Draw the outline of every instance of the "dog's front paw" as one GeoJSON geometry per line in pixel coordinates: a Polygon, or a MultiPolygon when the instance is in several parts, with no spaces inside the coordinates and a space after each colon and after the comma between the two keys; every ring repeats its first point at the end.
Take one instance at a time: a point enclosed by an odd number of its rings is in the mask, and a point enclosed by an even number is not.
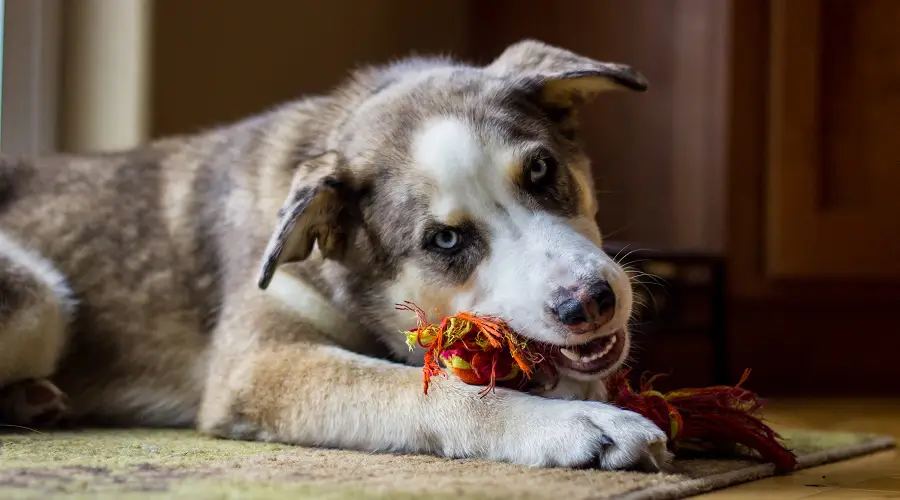
{"type": "Polygon", "coordinates": [[[513,462],[537,466],[596,467],[608,470],[637,469],[649,471],[663,470],[671,460],[665,433],[653,423],[639,414],[597,402],[551,400],[536,398],[519,401],[522,407],[509,430],[506,453],[513,462]]]}

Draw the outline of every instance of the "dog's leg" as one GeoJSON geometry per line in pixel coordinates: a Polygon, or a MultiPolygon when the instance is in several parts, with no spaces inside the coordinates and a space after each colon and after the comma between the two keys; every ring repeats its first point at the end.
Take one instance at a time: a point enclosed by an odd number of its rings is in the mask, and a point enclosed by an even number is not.
{"type": "MultiPolygon", "coordinates": [[[[279,441],[304,445],[375,451],[392,451],[435,454],[447,457],[479,458],[539,466],[573,466],[594,465],[609,469],[642,466],[655,470],[668,461],[665,435],[651,422],[636,414],[598,402],[549,399],[514,391],[500,389],[481,398],[480,387],[466,385],[454,378],[437,377],[427,395],[423,394],[421,369],[367,357],[326,344],[300,341],[286,343],[265,341],[256,331],[219,332],[224,340],[219,344],[199,417],[199,426],[205,432],[229,438],[279,441]]],[[[282,329],[297,339],[297,324],[275,311],[263,309],[237,314],[240,320],[229,327],[282,329]]]]}
{"type": "Polygon", "coordinates": [[[66,342],[66,322],[72,308],[68,292],[61,274],[50,264],[0,233],[0,423],[28,426],[52,424],[63,415],[67,407],[66,396],[48,380],[54,371],[66,342]]]}

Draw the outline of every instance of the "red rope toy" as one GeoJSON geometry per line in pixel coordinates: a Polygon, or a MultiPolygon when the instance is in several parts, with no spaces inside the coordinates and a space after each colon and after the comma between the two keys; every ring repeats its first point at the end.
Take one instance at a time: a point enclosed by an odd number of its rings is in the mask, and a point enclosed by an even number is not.
{"type": "MultiPolygon", "coordinates": [[[[747,379],[751,370],[746,370],[737,385],[679,389],[664,394],[651,388],[656,376],[642,382],[637,393],[628,382],[628,371],[624,370],[610,377],[607,383],[610,403],[640,414],[652,421],[668,434],[670,448],[678,456],[693,452],[736,453],[741,446],[754,451],[764,459],[773,463],[777,471],[786,472],[796,469],[796,456],[780,442],[780,436],[762,421],[759,411],[762,407],[762,400],[757,394],[741,387],[747,379]]],[[[423,370],[423,392],[427,394],[432,376],[445,375],[442,365],[467,384],[484,386],[483,396],[497,387],[520,388],[533,376],[536,369],[555,369],[526,340],[512,331],[501,318],[463,312],[441,320],[440,324],[429,323],[423,310],[407,301],[396,308],[416,313],[417,327],[406,332],[408,345],[412,348],[417,345],[426,349],[423,370]]]]}

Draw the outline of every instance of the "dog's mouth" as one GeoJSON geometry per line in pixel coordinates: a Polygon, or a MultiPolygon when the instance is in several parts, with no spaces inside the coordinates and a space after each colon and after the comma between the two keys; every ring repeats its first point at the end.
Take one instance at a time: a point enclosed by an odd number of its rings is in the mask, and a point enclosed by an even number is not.
{"type": "Polygon", "coordinates": [[[625,353],[627,343],[626,332],[622,329],[605,336],[597,338],[580,345],[560,346],[543,345],[541,350],[556,367],[565,369],[574,372],[587,375],[595,375],[607,371],[619,362],[625,353]]]}

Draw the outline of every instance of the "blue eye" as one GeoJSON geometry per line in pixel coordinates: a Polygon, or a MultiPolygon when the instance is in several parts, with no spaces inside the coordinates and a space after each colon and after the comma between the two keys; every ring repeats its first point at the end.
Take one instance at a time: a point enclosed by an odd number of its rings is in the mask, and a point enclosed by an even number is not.
{"type": "Polygon", "coordinates": [[[462,240],[459,232],[451,229],[444,229],[435,234],[432,241],[435,246],[443,250],[452,250],[458,247],[462,240]]]}
{"type": "Polygon", "coordinates": [[[539,159],[532,160],[529,166],[529,178],[532,183],[538,183],[545,178],[549,170],[549,166],[546,160],[542,158],[537,158],[539,159]]]}
{"type": "Polygon", "coordinates": [[[554,175],[556,167],[556,163],[553,157],[549,153],[543,152],[534,156],[526,163],[528,184],[534,186],[538,186],[547,182],[551,181],[554,175]]]}

